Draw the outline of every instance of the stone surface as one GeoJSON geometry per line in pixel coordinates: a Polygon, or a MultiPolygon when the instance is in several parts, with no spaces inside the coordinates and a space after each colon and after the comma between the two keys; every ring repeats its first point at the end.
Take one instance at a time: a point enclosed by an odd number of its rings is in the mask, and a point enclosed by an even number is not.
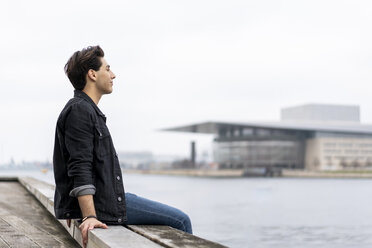
{"type": "Polygon", "coordinates": [[[173,248],[180,248],[178,247],[187,248],[193,248],[197,247],[200,248],[218,248],[227,247],[220,244],[209,241],[187,233],[181,231],[168,226],[150,225],[129,225],[128,228],[166,247],[173,248]]]}
{"type": "Polygon", "coordinates": [[[109,229],[106,230],[102,229],[95,229],[90,232],[95,235],[91,237],[91,241],[99,247],[114,247],[137,248],[158,248],[163,247],[142,236],[128,229],[121,226],[109,226],[109,229]]]}
{"type": "MultiPolygon", "coordinates": [[[[130,225],[128,228],[121,226],[109,226],[109,229],[93,229],[88,232],[88,239],[87,248],[155,248],[164,247],[173,248],[177,247],[190,248],[221,248],[225,246],[189,234],[167,226],[130,225]]],[[[39,211],[41,216],[43,211],[45,215],[54,216],[53,203],[54,186],[29,177],[23,177],[18,180],[25,187],[46,207],[39,211]],[[47,214],[49,210],[50,214],[47,214]]],[[[64,232],[74,238],[75,246],[67,246],[70,247],[78,247],[83,244],[77,221],[72,220],[71,227],[67,227],[65,220],[56,221],[54,218],[55,224],[63,230],[63,226],[68,232],[64,232]]],[[[47,240],[39,240],[40,234],[38,231],[31,228],[29,232],[34,232],[32,241],[25,239],[21,241],[33,248],[33,241],[38,245],[34,247],[60,247],[53,240],[49,240],[51,246],[40,246],[46,244],[47,240]]],[[[8,208],[1,208],[1,201],[0,203],[0,213],[8,214],[8,208]]],[[[20,221],[15,218],[11,218],[7,221],[15,223],[20,221]]],[[[3,228],[0,221],[0,230],[8,230],[6,225],[3,228]]],[[[22,195],[30,196],[27,192],[22,195]]],[[[14,184],[19,186],[18,182],[14,184]]],[[[18,229],[24,229],[22,226],[18,229]]],[[[29,246],[20,246],[24,248],[29,246]]],[[[11,208],[11,204],[7,206],[11,208]]],[[[22,196],[17,197],[22,199],[22,196]]],[[[0,244],[3,240],[0,239],[0,244]]],[[[43,228],[49,228],[47,226],[43,228]]],[[[0,191],[1,194],[1,186],[0,191]]]]}
{"type": "MultiPolygon", "coordinates": [[[[109,229],[94,229],[88,232],[88,239],[87,248],[136,248],[156,248],[163,247],[136,233],[129,230],[123,226],[109,226],[109,229]]],[[[18,179],[29,191],[33,193],[36,197],[52,215],[54,215],[53,202],[54,186],[32,178],[23,177],[18,179]]],[[[71,227],[68,227],[65,220],[59,220],[60,223],[76,241],[77,248],[82,245],[82,237],[78,227],[79,225],[77,221],[72,220],[71,227]]]]}

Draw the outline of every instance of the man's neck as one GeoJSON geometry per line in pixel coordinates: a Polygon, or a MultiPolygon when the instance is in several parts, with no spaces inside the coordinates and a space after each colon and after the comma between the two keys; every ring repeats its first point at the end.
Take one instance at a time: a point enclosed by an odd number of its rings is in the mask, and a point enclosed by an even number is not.
{"type": "Polygon", "coordinates": [[[99,102],[102,96],[103,95],[99,93],[93,89],[87,88],[87,87],[82,90],[82,91],[88,95],[93,101],[97,106],[99,102]]]}

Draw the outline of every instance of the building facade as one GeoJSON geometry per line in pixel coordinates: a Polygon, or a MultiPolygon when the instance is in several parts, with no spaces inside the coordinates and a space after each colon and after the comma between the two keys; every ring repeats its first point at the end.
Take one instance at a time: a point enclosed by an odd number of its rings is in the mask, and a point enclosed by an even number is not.
{"type": "Polygon", "coordinates": [[[166,131],[176,131],[215,134],[213,145],[214,159],[221,169],[228,168],[233,169],[256,168],[268,167],[316,170],[339,170],[351,168],[372,168],[372,125],[362,125],[359,121],[359,106],[344,106],[312,104],[282,109],[282,117],[280,122],[251,122],[247,123],[215,122],[208,122],[166,129],[166,131]]]}

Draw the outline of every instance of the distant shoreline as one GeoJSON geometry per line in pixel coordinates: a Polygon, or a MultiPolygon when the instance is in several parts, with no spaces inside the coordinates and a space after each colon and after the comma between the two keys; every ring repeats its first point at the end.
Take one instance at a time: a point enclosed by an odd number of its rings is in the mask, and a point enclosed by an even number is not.
{"type": "Polygon", "coordinates": [[[334,171],[317,171],[295,170],[290,170],[286,169],[282,171],[282,176],[285,177],[307,178],[360,178],[371,178],[372,180],[372,171],[368,170],[360,170],[340,171],[342,170],[334,171]]]}
{"type": "MultiPolygon", "coordinates": [[[[244,170],[239,169],[237,170],[228,169],[218,170],[194,169],[177,169],[155,170],[146,170],[122,169],[123,173],[132,174],[141,174],[160,175],[181,176],[204,177],[227,178],[244,178],[244,170]]],[[[280,177],[287,178],[368,178],[372,178],[372,171],[357,171],[359,170],[351,171],[317,171],[295,170],[283,169],[280,177]]]]}
{"type": "Polygon", "coordinates": [[[183,176],[205,177],[243,177],[243,170],[214,170],[192,169],[177,169],[155,170],[134,170],[122,169],[123,173],[134,174],[149,174],[162,175],[183,176]]]}

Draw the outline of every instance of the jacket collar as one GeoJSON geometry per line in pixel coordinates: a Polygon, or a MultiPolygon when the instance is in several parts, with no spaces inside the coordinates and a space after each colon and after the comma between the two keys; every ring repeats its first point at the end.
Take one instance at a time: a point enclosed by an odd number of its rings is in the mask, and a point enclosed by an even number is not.
{"type": "Polygon", "coordinates": [[[74,97],[78,97],[84,99],[90,103],[94,108],[96,110],[97,114],[105,118],[105,116],[98,107],[88,95],[84,92],[80,90],[75,90],[74,93],[74,97]]]}

